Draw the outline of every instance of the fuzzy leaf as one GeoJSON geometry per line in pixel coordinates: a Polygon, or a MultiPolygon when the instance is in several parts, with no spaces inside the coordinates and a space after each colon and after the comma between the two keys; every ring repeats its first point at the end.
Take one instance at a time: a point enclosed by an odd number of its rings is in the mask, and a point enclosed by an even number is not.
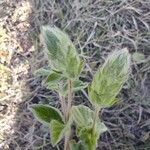
{"type": "Polygon", "coordinates": [[[88,85],[88,83],[84,82],[83,82],[80,80],[77,80],[73,81],[73,89],[74,91],[78,91],[83,89],[87,87],[88,85]]]}
{"type": "Polygon", "coordinates": [[[107,129],[105,125],[99,121],[97,121],[94,131],[91,127],[84,126],[86,127],[78,127],[78,131],[77,134],[80,138],[82,140],[83,144],[84,145],[86,150],[95,150],[97,146],[97,141],[99,138],[100,134],[106,131],[107,131],[107,129]]]}
{"type": "Polygon", "coordinates": [[[62,76],[62,74],[54,72],[52,72],[47,78],[45,82],[44,83],[47,88],[53,90],[57,90],[58,92],[59,88],[59,84],[64,81],[66,80],[66,78],[62,76]]]}
{"type": "Polygon", "coordinates": [[[65,133],[65,125],[64,124],[59,122],[55,120],[52,120],[50,124],[50,128],[51,138],[52,145],[55,146],[63,137],[65,133]]]}
{"type": "Polygon", "coordinates": [[[63,75],[61,74],[59,74],[54,72],[50,74],[47,79],[46,82],[53,83],[57,83],[61,80],[65,78],[61,76],[63,75]]]}
{"type": "Polygon", "coordinates": [[[57,59],[58,55],[57,57],[58,53],[60,56],[61,51],[60,50],[60,41],[56,34],[53,32],[57,32],[54,30],[58,30],[54,28],[51,28],[43,27],[43,30],[42,31],[45,44],[49,52],[50,53],[48,53],[52,60],[53,59],[57,59]]]}
{"type": "Polygon", "coordinates": [[[106,131],[107,129],[105,125],[98,119],[96,121],[95,127],[93,130],[94,113],[91,109],[83,105],[78,105],[80,106],[73,106],[71,111],[72,117],[75,122],[77,126],[77,136],[79,136],[83,143],[83,146],[84,144],[86,150],[95,150],[97,145],[97,141],[101,133],[106,131]]]}
{"type": "Polygon", "coordinates": [[[82,128],[82,130],[80,130],[80,133],[78,135],[83,143],[83,145],[84,145],[86,150],[95,150],[97,145],[97,141],[99,137],[98,133],[96,132],[94,132],[93,133],[92,128],[82,128]]]}
{"type": "Polygon", "coordinates": [[[70,146],[71,150],[86,150],[84,146],[81,142],[76,143],[73,139],[71,142],[70,140],[70,146]]]}
{"type": "Polygon", "coordinates": [[[79,63],[78,70],[78,74],[80,74],[84,66],[85,62],[83,60],[79,63]]]}
{"type": "Polygon", "coordinates": [[[42,28],[42,33],[45,45],[47,49],[47,53],[50,59],[51,63],[51,68],[58,71],[63,73],[63,75],[69,78],[75,78],[79,75],[79,71],[81,68],[82,64],[80,60],[79,56],[76,51],[75,47],[67,35],[59,29],[55,27],[50,27],[46,26],[42,28]]]}
{"type": "Polygon", "coordinates": [[[51,137],[51,141],[54,147],[65,135],[66,135],[70,132],[71,128],[72,120],[71,116],[66,124],[59,122],[56,120],[52,120],[50,124],[51,137]]]}
{"type": "Polygon", "coordinates": [[[47,76],[53,72],[51,70],[43,69],[45,68],[41,68],[37,70],[37,72],[36,70],[34,74],[37,76],[47,76]]]}
{"type": "Polygon", "coordinates": [[[108,130],[104,123],[99,121],[96,125],[97,130],[99,130],[99,134],[100,134],[107,131],[108,130]]]}
{"type": "MultiPolygon", "coordinates": [[[[83,82],[80,80],[74,80],[73,83],[73,91],[75,92],[83,89],[87,87],[88,85],[88,83],[87,82],[83,82]]],[[[63,95],[66,95],[68,91],[68,87],[67,83],[66,83],[63,89],[63,95]]]]}
{"type": "Polygon", "coordinates": [[[145,58],[144,54],[138,52],[134,52],[136,53],[133,53],[132,57],[134,61],[137,61],[135,62],[140,63],[144,61],[145,59],[145,58]]]}
{"type": "Polygon", "coordinates": [[[102,107],[107,107],[113,105],[116,101],[116,97],[117,95],[128,78],[128,77],[130,70],[130,56],[127,49],[123,49],[123,50],[113,52],[106,60],[106,61],[102,67],[102,68],[98,70],[94,77],[92,82],[88,89],[88,91],[90,98],[91,103],[92,103],[95,105],[102,107]]]}
{"type": "Polygon", "coordinates": [[[54,119],[62,123],[63,123],[62,115],[60,111],[57,109],[51,106],[47,105],[38,104],[34,104],[33,106],[32,104],[30,110],[32,111],[34,115],[40,122],[48,124],[54,119]]]}
{"type": "Polygon", "coordinates": [[[83,105],[77,105],[79,106],[74,106],[72,107],[72,111],[71,111],[73,119],[77,125],[78,126],[80,127],[89,126],[92,124],[94,116],[94,112],[89,108],[83,105]]]}

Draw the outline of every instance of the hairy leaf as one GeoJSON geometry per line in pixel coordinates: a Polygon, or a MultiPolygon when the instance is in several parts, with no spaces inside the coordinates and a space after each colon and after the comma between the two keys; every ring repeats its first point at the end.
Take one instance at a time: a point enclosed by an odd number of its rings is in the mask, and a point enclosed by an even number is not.
{"type": "Polygon", "coordinates": [[[50,124],[51,138],[51,139],[53,146],[57,144],[63,137],[69,133],[71,129],[72,119],[71,117],[70,117],[67,123],[63,124],[65,123],[58,122],[57,120],[52,120],[50,124]]]}
{"type": "MultiPolygon", "coordinates": [[[[88,85],[88,83],[87,82],[83,82],[80,80],[74,80],[73,83],[73,87],[72,88],[74,89],[71,89],[75,92],[83,89],[87,87],[88,85]]],[[[66,83],[63,89],[63,94],[66,95],[68,91],[68,87],[67,83],[66,83]]]]}
{"type": "Polygon", "coordinates": [[[73,106],[72,109],[71,113],[73,118],[73,119],[77,125],[78,126],[82,127],[86,126],[90,126],[92,124],[94,116],[94,112],[89,108],[83,105],[79,105],[77,106],[73,106]]]}
{"type": "Polygon", "coordinates": [[[43,69],[45,68],[41,68],[37,70],[37,72],[36,70],[34,74],[38,76],[47,76],[53,72],[51,70],[43,69]]]}
{"type": "Polygon", "coordinates": [[[54,119],[62,123],[63,123],[62,115],[60,111],[57,109],[51,106],[47,105],[37,104],[31,105],[31,108],[30,108],[33,113],[38,120],[43,123],[49,124],[51,121],[52,120],[54,119]]]}
{"type": "Polygon", "coordinates": [[[77,126],[77,136],[79,136],[83,143],[83,146],[84,144],[86,150],[95,150],[97,145],[97,141],[101,133],[105,132],[107,129],[105,125],[101,122],[100,122],[99,118],[96,120],[94,128],[93,127],[94,116],[94,112],[89,108],[83,105],[78,105],[80,106],[73,106],[71,111],[72,117],[75,122],[77,126]]]}
{"type": "Polygon", "coordinates": [[[132,57],[135,62],[140,63],[144,62],[145,58],[144,54],[138,52],[134,52],[136,53],[133,53],[132,57]]]}
{"type": "Polygon", "coordinates": [[[76,143],[73,139],[71,142],[70,140],[70,146],[71,150],[86,150],[84,146],[81,142],[76,143]]]}
{"type": "Polygon", "coordinates": [[[56,120],[52,120],[50,124],[50,129],[51,137],[51,141],[54,147],[61,139],[62,139],[65,133],[65,125],[64,124],[59,122],[56,120]]]}
{"type": "Polygon", "coordinates": [[[88,128],[84,127],[86,128],[82,128],[79,133],[78,135],[82,141],[84,146],[85,146],[85,149],[88,150],[95,150],[97,145],[97,141],[99,137],[98,133],[96,132],[98,131],[93,132],[92,128],[88,128]]]}
{"type": "Polygon", "coordinates": [[[78,68],[78,74],[80,74],[84,66],[85,62],[83,60],[81,61],[80,62],[78,68]]]}
{"type": "Polygon", "coordinates": [[[62,78],[61,74],[55,73],[54,72],[50,74],[47,79],[46,82],[52,82],[50,83],[55,82],[53,83],[58,82],[62,79],[62,78]]]}
{"type": "Polygon", "coordinates": [[[79,74],[83,66],[83,62],[80,60],[79,56],[76,51],[75,47],[67,35],[59,29],[55,27],[52,27],[44,26],[42,30],[42,33],[45,45],[47,49],[47,52],[51,62],[51,68],[58,71],[63,73],[63,75],[69,78],[76,78],[79,74]]]}
{"type": "Polygon", "coordinates": [[[73,82],[73,90],[76,91],[81,90],[87,87],[88,85],[88,83],[84,82],[83,82],[80,80],[76,80],[74,81],[73,82]]]}
{"type": "Polygon", "coordinates": [[[86,127],[78,127],[78,131],[77,134],[80,138],[82,140],[83,144],[84,145],[86,150],[95,150],[97,146],[97,141],[99,138],[100,134],[106,131],[107,131],[107,129],[105,125],[98,120],[97,121],[96,125],[94,129],[94,131],[92,127],[84,126],[86,127]]]}
{"type": "Polygon", "coordinates": [[[95,105],[97,105],[101,107],[107,107],[113,105],[116,101],[116,97],[117,95],[128,78],[128,77],[130,70],[130,56],[127,49],[123,49],[123,50],[113,52],[106,60],[106,61],[102,67],[102,68],[98,70],[94,77],[92,82],[88,89],[89,94],[91,102],[95,105]]]}
{"type": "Polygon", "coordinates": [[[61,73],[53,72],[52,71],[50,75],[49,73],[49,75],[45,81],[44,84],[48,89],[59,91],[63,89],[59,89],[61,88],[60,85],[62,83],[67,80],[61,73]]]}

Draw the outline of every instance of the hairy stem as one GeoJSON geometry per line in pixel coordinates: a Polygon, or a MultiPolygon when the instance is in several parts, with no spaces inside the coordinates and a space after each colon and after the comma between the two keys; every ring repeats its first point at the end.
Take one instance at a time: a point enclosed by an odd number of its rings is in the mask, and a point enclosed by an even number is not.
{"type": "MultiPolygon", "coordinates": [[[[66,113],[67,117],[67,122],[69,119],[69,115],[71,107],[72,99],[73,99],[72,92],[72,81],[70,80],[68,80],[68,98],[67,111],[67,115],[66,113]]],[[[64,150],[70,150],[69,141],[71,132],[68,132],[68,133],[65,137],[64,150]]]]}
{"type": "Polygon", "coordinates": [[[94,117],[92,128],[93,132],[94,132],[97,119],[98,119],[100,108],[98,107],[96,107],[94,117]]]}
{"type": "Polygon", "coordinates": [[[70,141],[70,133],[68,133],[65,137],[64,150],[70,150],[69,139],[70,141]]]}
{"type": "Polygon", "coordinates": [[[71,108],[72,98],[73,100],[72,93],[72,81],[70,80],[68,80],[68,100],[67,113],[67,119],[69,119],[69,113],[71,108]]]}
{"type": "Polygon", "coordinates": [[[59,93],[59,96],[61,104],[61,108],[64,115],[65,120],[65,122],[67,118],[66,109],[65,97],[63,96],[59,93]]]}

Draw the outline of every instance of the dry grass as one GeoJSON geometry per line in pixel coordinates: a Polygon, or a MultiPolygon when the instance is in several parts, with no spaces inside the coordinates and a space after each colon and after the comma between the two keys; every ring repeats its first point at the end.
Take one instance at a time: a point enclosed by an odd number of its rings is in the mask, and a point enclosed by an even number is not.
{"type": "MultiPolygon", "coordinates": [[[[109,128],[109,131],[101,135],[98,150],[149,150],[150,148],[150,86],[150,1],[148,0],[90,0],[40,0],[23,0],[19,1],[13,0],[11,1],[7,0],[1,2],[0,12],[4,15],[0,15],[0,45],[1,50],[0,53],[0,99],[0,149],[13,150],[25,150],[36,149],[40,150],[44,149],[49,150],[53,149],[49,141],[49,136],[48,129],[35,120],[27,108],[31,103],[49,103],[58,107],[57,94],[45,89],[41,84],[41,79],[34,76],[33,73],[36,69],[46,65],[46,62],[39,39],[40,27],[45,24],[55,25],[66,31],[69,35],[78,49],[80,54],[86,61],[86,66],[81,78],[90,82],[93,75],[97,69],[103,62],[108,53],[116,49],[127,47],[133,56],[132,73],[128,82],[124,87],[119,96],[122,100],[119,104],[111,108],[105,109],[101,112],[101,118],[109,128]]],[[[88,104],[85,91],[76,94],[77,103],[84,103],[88,104]]],[[[63,143],[60,143],[56,149],[61,149],[63,143]]]]}

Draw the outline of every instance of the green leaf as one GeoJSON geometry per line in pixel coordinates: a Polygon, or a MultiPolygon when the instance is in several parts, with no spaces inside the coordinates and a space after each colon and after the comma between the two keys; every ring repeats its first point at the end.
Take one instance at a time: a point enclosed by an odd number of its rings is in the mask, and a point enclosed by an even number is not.
{"type": "Polygon", "coordinates": [[[65,135],[66,135],[71,132],[71,130],[72,118],[70,117],[67,123],[63,124],[65,123],[58,122],[57,120],[52,120],[50,124],[51,137],[51,141],[54,147],[65,135]]]}
{"type": "Polygon", "coordinates": [[[81,142],[76,143],[73,139],[71,142],[70,140],[70,146],[71,150],[86,150],[84,146],[81,142]]]}
{"type": "Polygon", "coordinates": [[[94,116],[94,112],[89,108],[83,105],[79,105],[77,106],[73,106],[72,109],[71,113],[73,118],[73,119],[77,125],[78,126],[80,127],[89,126],[92,124],[94,116]]]}
{"type": "Polygon", "coordinates": [[[52,120],[50,124],[51,139],[52,145],[55,146],[63,137],[65,133],[65,125],[64,124],[59,122],[55,120],[52,120]]]}
{"type": "Polygon", "coordinates": [[[77,80],[73,81],[73,89],[74,91],[78,91],[83,89],[87,87],[88,85],[88,83],[87,82],[83,82],[80,80],[77,80]]]}
{"type": "Polygon", "coordinates": [[[134,61],[138,63],[142,63],[145,59],[145,58],[144,54],[138,52],[134,52],[136,53],[133,53],[132,57],[134,61]]]}
{"type": "Polygon", "coordinates": [[[105,125],[98,120],[94,129],[94,131],[92,127],[85,127],[87,126],[83,127],[78,127],[78,131],[77,134],[80,138],[82,140],[83,144],[84,145],[86,150],[95,150],[97,146],[97,141],[99,138],[100,134],[106,131],[107,131],[107,129],[105,125]]]}
{"type": "Polygon", "coordinates": [[[41,68],[39,69],[36,71],[35,71],[34,75],[39,76],[47,76],[53,72],[51,70],[43,69],[45,68],[41,68]]]}
{"type": "Polygon", "coordinates": [[[40,122],[48,124],[54,119],[62,123],[63,123],[62,115],[60,111],[57,109],[51,106],[47,105],[37,104],[33,104],[35,105],[31,105],[30,109],[33,113],[34,115],[40,122]]]}
{"type": "Polygon", "coordinates": [[[59,31],[56,31],[59,29],[55,28],[49,28],[46,26],[44,26],[42,31],[43,35],[42,33],[44,39],[45,45],[46,46],[48,51],[49,51],[48,55],[52,58],[50,59],[57,59],[58,55],[59,53],[59,55],[62,54],[62,56],[63,56],[62,52],[60,50],[60,42],[61,42],[59,38],[57,36],[58,32],[57,34],[55,33],[59,31]]]}
{"type": "Polygon", "coordinates": [[[60,83],[65,81],[66,79],[62,74],[54,72],[52,72],[47,78],[44,83],[44,84],[48,89],[55,90],[61,90],[59,86],[60,83]]]}
{"type": "Polygon", "coordinates": [[[54,72],[50,74],[47,79],[46,82],[53,83],[57,83],[61,80],[65,78],[61,75],[63,74],[54,73],[54,72]]]}
{"type": "Polygon", "coordinates": [[[75,47],[69,38],[66,34],[56,27],[52,27],[44,26],[42,29],[42,34],[44,42],[46,47],[47,53],[49,57],[51,64],[51,68],[60,72],[62,72],[63,75],[69,78],[76,78],[79,74],[79,70],[81,69],[82,63],[80,60],[79,55],[78,55],[75,47]]]}
{"type": "Polygon", "coordinates": [[[83,105],[78,105],[80,106],[73,106],[71,111],[72,117],[75,122],[77,126],[77,136],[79,136],[83,143],[83,146],[84,144],[86,150],[95,150],[97,145],[97,141],[101,133],[105,132],[107,129],[105,125],[98,119],[96,120],[94,129],[93,130],[94,113],[91,109],[83,105]]]}
{"type": "Polygon", "coordinates": [[[69,76],[72,77],[76,76],[77,72],[77,68],[78,60],[77,56],[73,54],[71,48],[69,48],[67,55],[66,64],[67,62],[67,66],[68,70],[67,68],[67,74],[71,75],[69,76]]]}
{"type": "Polygon", "coordinates": [[[108,130],[104,123],[103,123],[99,121],[96,125],[97,130],[99,130],[99,134],[100,134],[107,131],[108,130]]]}
{"type": "Polygon", "coordinates": [[[59,91],[59,87],[57,83],[46,83],[45,85],[47,89],[58,91],[59,91]]]}
{"type": "Polygon", "coordinates": [[[79,64],[78,69],[78,74],[80,74],[84,66],[85,62],[85,61],[82,60],[79,64]]]}
{"type": "Polygon", "coordinates": [[[97,106],[102,107],[107,107],[112,106],[115,102],[116,104],[116,97],[119,92],[126,81],[130,72],[130,54],[129,54],[127,49],[123,49],[123,50],[113,52],[106,60],[106,61],[102,67],[103,68],[99,69],[95,75],[91,84],[88,88],[88,91],[90,98],[91,103],[97,106]]]}
{"type": "MultiPolygon", "coordinates": [[[[87,82],[83,82],[80,80],[74,80],[73,83],[73,87],[72,87],[74,92],[81,90],[87,87],[88,85],[88,83],[87,82]]],[[[63,95],[66,95],[68,91],[68,87],[67,83],[66,83],[63,89],[63,95]]]]}
{"type": "Polygon", "coordinates": [[[87,127],[80,129],[80,131],[78,135],[82,141],[84,146],[85,146],[85,149],[88,150],[96,150],[98,137],[99,137],[96,132],[94,132],[93,133],[92,128],[85,128],[87,127]]]}

